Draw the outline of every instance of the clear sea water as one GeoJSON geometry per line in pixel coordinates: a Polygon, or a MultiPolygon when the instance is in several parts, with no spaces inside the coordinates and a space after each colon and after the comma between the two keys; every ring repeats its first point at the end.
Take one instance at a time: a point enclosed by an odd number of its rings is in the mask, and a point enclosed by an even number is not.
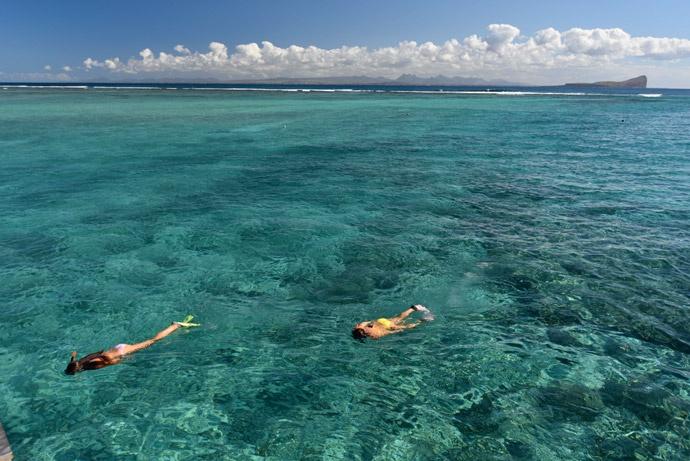
{"type": "Polygon", "coordinates": [[[618,92],[602,95],[533,95],[159,90],[125,89],[14,89],[0,90],[0,417],[19,460],[684,460],[690,456],[690,92],[674,91],[652,98],[618,92]],[[117,366],[72,376],[62,374],[73,349],[82,355],[120,343],[142,340],[191,311],[203,327],[177,333],[117,366]],[[413,303],[426,303],[438,319],[407,333],[364,344],[350,338],[354,322],[394,314],[413,303]]]}

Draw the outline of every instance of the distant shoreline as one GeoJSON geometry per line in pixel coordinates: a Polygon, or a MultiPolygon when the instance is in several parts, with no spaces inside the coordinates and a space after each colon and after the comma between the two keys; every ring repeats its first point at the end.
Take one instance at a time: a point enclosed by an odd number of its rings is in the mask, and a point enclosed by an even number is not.
{"type": "Polygon", "coordinates": [[[364,84],[355,85],[339,84],[290,84],[190,83],[138,83],[89,82],[59,83],[55,82],[0,82],[0,87],[4,90],[14,89],[115,90],[184,90],[195,91],[278,92],[301,93],[390,93],[466,95],[491,95],[514,96],[538,95],[549,96],[607,96],[616,95],[633,96],[637,95],[656,96],[670,92],[682,92],[688,90],[680,89],[618,87],[578,86],[571,85],[553,86],[449,85],[396,85],[364,84]]]}
{"type": "Polygon", "coordinates": [[[567,87],[608,88],[646,88],[648,79],[644,75],[623,81],[605,81],[590,83],[566,83],[559,85],[537,85],[511,82],[503,80],[485,80],[478,78],[437,76],[428,78],[405,74],[396,79],[377,78],[362,76],[315,78],[283,78],[261,79],[231,80],[224,81],[208,80],[187,81],[175,79],[167,81],[130,81],[126,82],[108,81],[58,82],[28,82],[16,81],[0,82],[1,85],[66,86],[64,87],[81,86],[93,87],[97,86],[146,87],[158,87],[162,86],[177,87],[242,87],[253,86],[261,88],[266,87],[324,87],[333,88],[356,87],[407,88],[474,88],[479,89],[492,88],[563,88],[567,87]]]}

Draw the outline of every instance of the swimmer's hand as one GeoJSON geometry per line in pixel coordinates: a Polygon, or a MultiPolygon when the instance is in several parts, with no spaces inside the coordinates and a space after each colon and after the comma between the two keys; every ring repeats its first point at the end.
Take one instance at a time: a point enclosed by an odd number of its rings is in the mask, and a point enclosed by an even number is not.
{"type": "Polygon", "coordinates": [[[196,323],[191,323],[191,321],[194,317],[191,315],[187,315],[183,321],[179,322],[172,322],[175,324],[180,326],[181,327],[189,328],[190,327],[197,327],[201,326],[200,324],[196,323]]]}

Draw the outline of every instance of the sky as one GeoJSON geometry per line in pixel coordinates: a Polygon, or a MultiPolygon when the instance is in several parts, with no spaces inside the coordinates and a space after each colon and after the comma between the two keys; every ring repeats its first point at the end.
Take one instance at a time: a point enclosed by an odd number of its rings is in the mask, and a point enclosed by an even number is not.
{"type": "Polygon", "coordinates": [[[528,84],[556,84],[572,81],[623,79],[646,73],[652,87],[690,87],[690,3],[686,0],[585,0],[571,1],[495,0],[471,1],[453,0],[398,1],[378,0],[321,1],[121,0],[7,0],[0,11],[0,81],[143,81],[216,79],[221,80],[280,77],[302,77],[363,75],[394,78],[404,73],[500,79],[528,84]]]}

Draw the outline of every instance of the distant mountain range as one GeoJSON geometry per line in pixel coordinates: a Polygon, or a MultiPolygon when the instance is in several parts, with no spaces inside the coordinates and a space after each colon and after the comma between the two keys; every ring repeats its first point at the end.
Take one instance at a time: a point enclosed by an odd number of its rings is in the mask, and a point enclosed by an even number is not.
{"type": "Polygon", "coordinates": [[[495,80],[486,80],[481,78],[465,77],[458,76],[450,77],[439,75],[431,77],[419,77],[413,74],[403,74],[393,81],[393,84],[416,85],[425,86],[423,85],[438,86],[485,86],[489,85],[500,86],[522,86],[522,84],[499,79],[495,80]]]}
{"type": "MultiPolygon", "coordinates": [[[[440,75],[428,77],[422,77],[412,74],[403,74],[395,79],[361,76],[304,78],[278,78],[257,80],[235,81],[230,83],[281,84],[310,85],[367,85],[390,86],[475,86],[481,87],[492,86],[528,86],[523,83],[517,83],[499,79],[493,80],[487,80],[480,78],[455,76],[451,77],[440,75]]],[[[624,81],[603,81],[591,83],[567,83],[563,86],[580,87],[634,88],[647,88],[647,77],[643,75],[624,81]]]]}
{"type": "Polygon", "coordinates": [[[125,81],[102,78],[80,82],[72,82],[63,84],[72,85],[82,83],[126,84],[130,85],[143,84],[198,84],[221,85],[285,85],[306,86],[311,85],[334,86],[356,86],[360,85],[379,86],[423,86],[435,87],[452,86],[500,87],[522,87],[531,86],[550,87],[548,86],[623,88],[647,88],[647,77],[643,75],[624,81],[602,81],[591,83],[567,83],[563,85],[532,85],[507,81],[500,79],[489,80],[475,77],[449,76],[440,75],[425,77],[412,74],[403,74],[394,79],[381,77],[357,76],[313,77],[285,77],[254,79],[235,79],[231,80],[207,77],[203,78],[184,78],[178,77],[153,79],[149,78],[128,79],[125,81]]]}
{"type": "MultiPolygon", "coordinates": [[[[194,83],[217,84],[241,84],[282,85],[334,85],[338,86],[349,85],[401,86],[523,86],[525,85],[503,80],[487,80],[479,78],[458,76],[452,77],[440,75],[428,77],[422,77],[411,74],[404,74],[395,79],[379,77],[359,76],[315,77],[283,77],[259,79],[240,79],[226,80],[214,78],[200,78],[188,79],[180,78],[158,79],[161,83],[194,83]]],[[[139,79],[137,80],[130,80],[127,82],[154,83],[150,80],[139,79]]],[[[105,82],[102,78],[98,82],[105,82]]]]}
{"type": "Polygon", "coordinates": [[[521,84],[500,80],[485,80],[480,78],[464,77],[457,76],[451,77],[440,75],[429,77],[421,77],[411,74],[404,74],[395,79],[378,77],[358,76],[324,77],[282,78],[234,80],[222,83],[253,84],[275,84],[298,85],[366,85],[389,86],[486,86],[490,85],[495,86],[521,86],[521,84]]]}
{"type": "Polygon", "coordinates": [[[602,81],[591,83],[566,83],[565,86],[574,87],[595,87],[618,88],[647,88],[647,77],[644,75],[633,78],[623,81],[602,81]]]}

